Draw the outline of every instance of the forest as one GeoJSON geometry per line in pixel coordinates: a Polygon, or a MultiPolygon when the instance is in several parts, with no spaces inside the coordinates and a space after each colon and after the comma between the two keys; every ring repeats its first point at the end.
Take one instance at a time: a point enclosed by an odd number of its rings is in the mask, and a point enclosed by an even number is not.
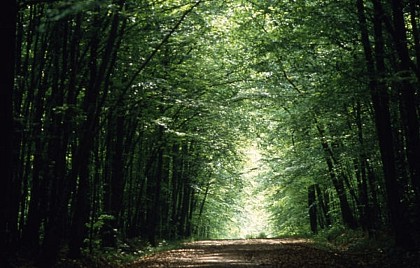
{"type": "Polygon", "coordinates": [[[296,236],[332,236],[350,232],[361,233],[366,241],[386,237],[393,247],[404,252],[420,252],[420,2],[415,0],[133,0],[4,0],[0,12],[0,34],[2,41],[0,72],[0,118],[2,137],[0,141],[0,267],[6,267],[23,259],[31,261],[38,267],[53,267],[60,258],[78,259],[138,239],[154,248],[164,242],[191,239],[296,236]]]}

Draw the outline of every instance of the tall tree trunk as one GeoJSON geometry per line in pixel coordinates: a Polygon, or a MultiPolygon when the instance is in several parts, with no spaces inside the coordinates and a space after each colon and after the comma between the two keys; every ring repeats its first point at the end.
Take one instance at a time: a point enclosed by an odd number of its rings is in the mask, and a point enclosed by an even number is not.
{"type": "Polygon", "coordinates": [[[102,246],[107,247],[117,247],[114,231],[113,230],[122,228],[123,203],[123,199],[125,179],[124,167],[125,159],[123,151],[125,130],[124,122],[125,121],[122,115],[114,113],[112,110],[109,115],[109,120],[106,151],[107,151],[107,172],[106,180],[103,187],[104,191],[103,195],[104,211],[107,215],[112,215],[113,218],[107,223],[102,233],[102,246]]]}
{"type": "MultiPolygon", "coordinates": [[[[391,222],[395,235],[396,245],[411,250],[414,246],[414,242],[412,238],[408,216],[404,213],[405,209],[401,203],[402,195],[399,189],[403,186],[398,182],[397,175],[397,171],[395,165],[396,160],[394,147],[395,143],[392,128],[391,117],[389,107],[389,98],[384,80],[386,71],[386,66],[384,61],[385,49],[383,34],[383,23],[382,19],[384,18],[383,9],[379,0],[373,0],[374,8],[374,31],[375,49],[376,75],[374,79],[378,79],[375,83],[376,86],[371,88],[372,94],[372,100],[375,112],[375,119],[384,170],[384,175],[391,222]]],[[[394,27],[398,27],[394,32],[397,44],[396,44],[401,63],[402,68],[408,71],[407,51],[405,49],[406,43],[404,43],[405,31],[399,32],[399,28],[404,26],[400,16],[399,11],[394,9],[399,9],[398,4],[393,1],[394,27]]],[[[411,88],[407,83],[408,88],[403,89],[407,91],[403,96],[410,95],[411,88]]],[[[409,162],[412,160],[408,154],[409,162]]],[[[414,148],[410,148],[406,149],[409,151],[414,148]]]]}
{"type": "Polygon", "coordinates": [[[357,6],[361,37],[367,68],[369,80],[369,85],[374,111],[374,117],[378,137],[387,196],[387,203],[389,211],[391,223],[397,245],[406,248],[411,248],[413,243],[409,234],[406,221],[401,213],[403,210],[400,203],[401,198],[400,187],[397,180],[397,172],[395,162],[394,140],[389,105],[389,98],[386,85],[384,83],[385,68],[384,57],[384,45],[382,21],[384,15],[380,0],[372,0],[374,7],[374,27],[375,55],[373,52],[370,42],[368,27],[363,0],[357,0],[357,6]]]}
{"type": "Polygon", "coordinates": [[[360,206],[360,222],[363,229],[371,230],[372,224],[371,210],[369,205],[367,175],[367,157],[366,153],[364,149],[365,144],[363,134],[363,125],[362,120],[361,105],[360,101],[357,101],[355,109],[356,117],[357,135],[360,148],[359,158],[354,160],[355,169],[358,185],[359,198],[360,206]]]}
{"type": "Polygon", "coordinates": [[[99,8],[95,11],[99,12],[93,20],[92,31],[92,39],[90,48],[89,69],[89,86],[86,93],[83,105],[83,109],[87,117],[83,124],[82,131],[80,138],[80,143],[73,156],[73,161],[72,170],[70,171],[68,180],[75,186],[74,205],[70,232],[69,251],[69,257],[78,259],[81,255],[81,250],[86,230],[85,224],[89,216],[88,205],[89,170],[90,156],[98,122],[99,110],[98,103],[100,79],[103,78],[98,76],[98,66],[99,34],[96,30],[100,28],[99,8]]]}
{"type": "Polygon", "coordinates": [[[160,227],[159,223],[161,215],[161,203],[160,205],[161,197],[161,189],[163,162],[163,154],[164,152],[162,146],[163,127],[159,125],[158,135],[159,139],[158,140],[158,146],[159,146],[155,171],[151,178],[151,186],[152,200],[153,200],[148,212],[148,240],[153,247],[157,246],[157,234],[160,227]]]}
{"type": "Polygon", "coordinates": [[[69,256],[76,258],[80,257],[81,253],[81,249],[86,232],[85,222],[88,222],[89,212],[86,210],[89,204],[89,170],[86,166],[90,161],[93,143],[98,131],[100,111],[106,99],[109,87],[110,79],[113,68],[117,58],[117,50],[120,44],[118,37],[122,34],[120,26],[120,11],[125,1],[123,0],[113,1],[118,7],[111,17],[111,25],[106,39],[105,46],[102,53],[100,47],[100,34],[98,31],[101,27],[101,23],[102,19],[99,4],[96,8],[97,14],[93,20],[92,31],[92,39],[90,51],[90,58],[89,69],[90,79],[83,106],[84,111],[87,117],[83,125],[83,132],[80,139],[80,144],[76,156],[75,165],[73,169],[71,181],[76,181],[79,174],[78,190],[76,197],[76,202],[75,211],[73,216],[71,242],[70,240],[69,256]],[[82,185],[86,186],[86,189],[80,189],[82,185]],[[100,93],[103,85],[102,95],[100,93]]]}
{"type": "MultiPolygon", "coordinates": [[[[417,204],[420,199],[420,166],[418,162],[420,158],[420,149],[419,120],[417,113],[417,109],[418,91],[411,81],[413,77],[413,72],[411,66],[415,65],[411,60],[408,48],[407,33],[402,2],[401,0],[392,0],[392,9],[394,30],[393,34],[396,51],[399,59],[396,72],[401,75],[401,77],[398,82],[399,86],[399,92],[401,96],[400,101],[400,112],[404,128],[405,128],[406,144],[406,150],[408,165],[410,172],[411,181],[417,198],[417,204]]],[[[416,81],[416,86],[419,87],[419,81],[416,81]]],[[[416,70],[419,66],[413,69],[416,70]]]]}
{"type": "MultiPolygon", "coordinates": [[[[409,173],[414,194],[414,205],[407,205],[407,207],[414,206],[410,215],[402,215],[407,218],[405,229],[415,233],[420,223],[420,163],[420,125],[418,111],[419,92],[418,88],[420,84],[417,75],[419,66],[416,66],[412,61],[408,46],[407,29],[405,22],[404,6],[402,1],[392,0],[392,10],[394,30],[394,42],[399,60],[396,71],[402,77],[396,82],[400,96],[400,116],[404,128],[406,153],[409,173]],[[417,76],[415,83],[411,81],[417,76]]],[[[420,237],[418,234],[413,236],[406,232],[403,236],[411,236],[404,238],[403,247],[413,250],[420,245],[420,237]]],[[[409,181],[403,181],[402,183],[409,185],[409,181]]],[[[415,48],[419,47],[419,43],[415,43],[415,48]]],[[[415,36],[414,40],[417,41],[415,36]]]]}
{"type": "Polygon", "coordinates": [[[23,231],[21,245],[26,254],[38,253],[40,241],[40,233],[41,223],[45,215],[46,199],[47,183],[45,177],[47,159],[45,149],[45,144],[42,139],[44,123],[43,119],[45,108],[45,103],[47,88],[47,75],[42,77],[43,71],[49,64],[45,58],[45,54],[48,49],[47,42],[41,42],[47,37],[42,37],[40,33],[36,33],[34,44],[34,55],[30,66],[25,67],[31,69],[30,75],[30,81],[27,87],[30,91],[28,95],[29,99],[26,105],[31,106],[29,123],[33,125],[30,135],[33,142],[34,151],[29,152],[33,154],[32,169],[31,193],[27,216],[27,221],[23,231]]]}
{"type": "Polygon", "coordinates": [[[182,170],[183,162],[182,155],[180,152],[180,144],[174,144],[172,148],[173,159],[172,176],[172,181],[171,186],[172,190],[171,209],[171,236],[173,239],[177,239],[179,224],[178,217],[179,219],[179,213],[178,206],[181,194],[181,184],[182,170]]]}
{"type": "Polygon", "coordinates": [[[191,183],[191,177],[189,165],[190,165],[189,161],[185,159],[188,155],[190,149],[187,143],[183,143],[182,148],[183,167],[182,178],[181,176],[182,182],[181,195],[179,201],[178,208],[179,214],[178,218],[179,224],[179,237],[185,238],[187,234],[187,227],[188,217],[190,209],[190,205],[191,183]]]}
{"type": "Polygon", "coordinates": [[[0,187],[0,266],[6,267],[6,261],[9,255],[11,242],[16,239],[17,234],[12,231],[17,227],[13,225],[13,217],[17,217],[12,210],[17,204],[11,203],[15,187],[18,182],[14,182],[12,176],[13,173],[12,168],[13,150],[12,146],[13,142],[13,99],[14,81],[15,59],[16,26],[17,12],[17,2],[14,0],[8,0],[2,4],[7,7],[2,9],[0,17],[0,35],[2,38],[3,47],[0,51],[0,57],[3,61],[0,65],[0,123],[2,127],[2,137],[0,140],[0,174],[2,187],[0,187]]]}
{"type": "Polygon", "coordinates": [[[111,185],[112,192],[111,195],[111,203],[110,207],[111,211],[115,217],[117,222],[119,222],[123,207],[122,208],[123,202],[124,178],[124,157],[123,153],[124,139],[124,115],[117,115],[116,122],[116,129],[115,146],[114,148],[115,152],[113,156],[112,168],[111,185]]]}

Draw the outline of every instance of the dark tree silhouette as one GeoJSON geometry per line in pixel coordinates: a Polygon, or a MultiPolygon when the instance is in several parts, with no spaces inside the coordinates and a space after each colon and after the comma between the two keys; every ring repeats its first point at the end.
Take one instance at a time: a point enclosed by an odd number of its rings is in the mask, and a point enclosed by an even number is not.
{"type": "Polygon", "coordinates": [[[15,198],[15,188],[16,184],[13,180],[12,175],[14,171],[13,158],[13,143],[14,145],[13,132],[14,127],[13,120],[13,109],[12,100],[14,83],[16,28],[17,4],[16,0],[9,0],[2,3],[3,7],[0,13],[0,35],[2,39],[2,46],[0,50],[0,57],[3,61],[0,65],[0,123],[2,127],[2,133],[0,141],[0,175],[2,188],[0,186],[0,266],[4,265],[10,251],[15,246],[16,238],[16,213],[15,209],[17,204],[15,198]]]}

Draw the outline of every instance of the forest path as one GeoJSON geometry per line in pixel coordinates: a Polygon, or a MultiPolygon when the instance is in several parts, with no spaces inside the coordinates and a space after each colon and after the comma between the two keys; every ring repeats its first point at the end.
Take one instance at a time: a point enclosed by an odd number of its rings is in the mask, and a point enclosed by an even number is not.
{"type": "Polygon", "coordinates": [[[144,258],[129,266],[130,268],[149,267],[198,267],[205,268],[228,267],[296,267],[302,268],[307,267],[373,267],[377,266],[367,263],[358,257],[347,255],[343,253],[316,248],[310,241],[302,239],[247,239],[245,240],[211,240],[186,243],[182,249],[173,250],[159,253],[144,258]]]}

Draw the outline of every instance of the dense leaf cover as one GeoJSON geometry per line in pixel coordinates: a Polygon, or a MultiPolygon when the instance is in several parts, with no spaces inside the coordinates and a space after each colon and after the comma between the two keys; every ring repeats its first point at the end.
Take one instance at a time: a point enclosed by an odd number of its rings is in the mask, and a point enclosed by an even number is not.
{"type": "Polygon", "coordinates": [[[389,237],[395,247],[407,251],[418,251],[420,218],[420,106],[419,95],[420,63],[419,4],[413,0],[302,1],[134,0],[18,0],[8,14],[12,20],[1,20],[1,35],[10,41],[3,53],[5,70],[2,74],[1,123],[5,128],[1,146],[0,175],[2,179],[0,225],[1,261],[15,263],[22,258],[42,267],[53,266],[60,255],[76,258],[108,248],[116,248],[133,238],[140,238],[155,247],[162,240],[245,236],[245,228],[255,231],[251,236],[304,235],[321,233],[327,237],[353,230],[364,232],[367,238],[389,237]],[[250,158],[250,152],[258,153],[258,158],[250,158]]]}

